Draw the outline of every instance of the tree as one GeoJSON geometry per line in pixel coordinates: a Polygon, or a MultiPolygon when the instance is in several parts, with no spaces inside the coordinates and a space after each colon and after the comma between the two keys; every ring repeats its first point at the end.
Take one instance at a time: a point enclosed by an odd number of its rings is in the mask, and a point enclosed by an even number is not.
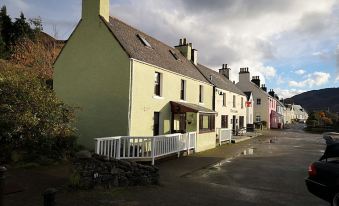
{"type": "Polygon", "coordinates": [[[74,123],[75,109],[65,104],[57,98],[52,90],[48,89],[46,85],[39,77],[37,73],[29,69],[13,65],[0,60],[0,145],[0,150],[4,158],[1,160],[8,159],[11,155],[12,151],[22,151],[26,154],[25,159],[34,159],[43,155],[52,158],[61,158],[74,149],[76,131],[73,125],[74,123]]]}
{"type": "Polygon", "coordinates": [[[7,9],[6,6],[3,6],[0,10],[0,31],[1,37],[5,50],[5,52],[1,53],[0,58],[5,58],[9,56],[10,44],[11,46],[13,35],[13,25],[11,19],[7,13],[7,9]]]}
{"type": "Polygon", "coordinates": [[[53,41],[49,42],[44,41],[43,37],[41,36],[34,41],[28,38],[23,38],[18,41],[11,49],[12,53],[10,57],[10,61],[15,64],[18,64],[26,67],[33,68],[38,71],[39,77],[43,79],[52,79],[52,69],[53,63],[56,57],[56,53],[54,43],[53,41]]]}
{"type": "Polygon", "coordinates": [[[27,22],[25,17],[22,11],[19,18],[16,18],[16,20],[13,24],[13,36],[12,43],[14,43],[19,40],[23,38],[25,38],[34,39],[35,35],[34,34],[34,30],[31,28],[29,23],[27,22]]]}

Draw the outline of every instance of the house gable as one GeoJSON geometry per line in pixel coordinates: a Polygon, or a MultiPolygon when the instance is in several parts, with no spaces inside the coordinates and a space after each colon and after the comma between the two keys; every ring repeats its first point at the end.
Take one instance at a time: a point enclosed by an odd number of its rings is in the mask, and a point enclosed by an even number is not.
{"type": "Polygon", "coordinates": [[[74,31],[58,58],[54,65],[53,85],[57,96],[69,105],[79,107],[76,126],[79,131],[79,143],[89,148],[93,148],[94,142],[93,138],[116,135],[128,135],[128,129],[129,94],[130,76],[130,62],[129,57],[120,44],[114,37],[101,18],[98,15],[95,19],[87,20],[82,19],[74,31]]]}

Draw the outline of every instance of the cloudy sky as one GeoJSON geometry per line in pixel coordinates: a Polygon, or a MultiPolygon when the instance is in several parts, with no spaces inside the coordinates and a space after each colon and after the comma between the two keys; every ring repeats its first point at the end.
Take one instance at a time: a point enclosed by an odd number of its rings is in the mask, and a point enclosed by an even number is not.
{"type": "MultiPolygon", "coordinates": [[[[273,89],[282,97],[287,97],[305,91],[316,89],[339,86],[339,0],[201,0],[111,0],[110,14],[121,19],[131,25],[172,46],[177,45],[180,38],[186,37],[199,52],[199,62],[217,70],[222,64],[226,63],[232,68],[231,79],[238,82],[239,67],[249,67],[252,76],[259,75],[268,88],[273,89]]],[[[15,19],[22,10],[27,17],[32,18],[40,16],[44,23],[44,30],[48,33],[61,39],[67,39],[81,17],[81,0],[0,0],[0,5],[6,5],[10,15],[15,19]]]]}

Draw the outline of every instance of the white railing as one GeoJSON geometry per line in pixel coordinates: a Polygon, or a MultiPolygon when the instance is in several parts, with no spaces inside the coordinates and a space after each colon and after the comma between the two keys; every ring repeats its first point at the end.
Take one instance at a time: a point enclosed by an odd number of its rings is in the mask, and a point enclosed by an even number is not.
{"type": "Polygon", "coordinates": [[[181,151],[187,150],[187,154],[189,154],[189,151],[196,148],[196,140],[197,132],[190,132],[183,134],[175,134],[165,135],[146,137],[140,137],[120,136],[116,137],[96,138],[96,142],[95,153],[104,156],[108,158],[141,160],[144,159],[151,159],[153,165],[156,158],[168,155],[177,153],[179,158],[181,151]]]}
{"type": "Polygon", "coordinates": [[[220,146],[223,143],[221,142],[228,141],[229,141],[230,144],[232,140],[232,129],[222,128],[217,128],[217,138],[220,146]]]}

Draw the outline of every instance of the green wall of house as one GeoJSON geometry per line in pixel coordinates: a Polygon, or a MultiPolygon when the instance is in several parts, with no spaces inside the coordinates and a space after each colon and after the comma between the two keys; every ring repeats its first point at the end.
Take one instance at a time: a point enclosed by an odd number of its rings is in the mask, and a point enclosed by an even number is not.
{"type": "Polygon", "coordinates": [[[129,97],[130,69],[130,59],[113,36],[98,15],[96,18],[83,19],[74,32],[61,53],[54,66],[54,88],[56,95],[66,103],[80,108],[77,117],[76,126],[80,136],[78,142],[90,149],[94,149],[94,138],[114,136],[128,135],[128,119],[129,97]]]}

